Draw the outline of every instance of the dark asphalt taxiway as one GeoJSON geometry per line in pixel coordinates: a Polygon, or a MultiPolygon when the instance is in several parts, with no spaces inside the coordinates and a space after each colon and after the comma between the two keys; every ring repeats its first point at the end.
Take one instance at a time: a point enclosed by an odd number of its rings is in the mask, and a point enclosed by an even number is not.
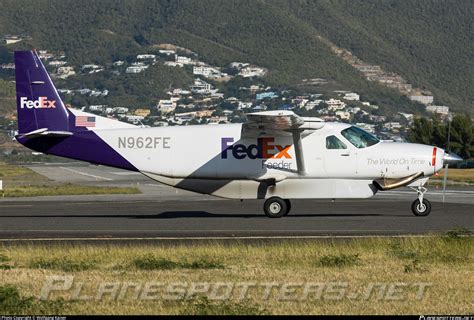
{"type": "Polygon", "coordinates": [[[243,201],[225,200],[171,188],[157,183],[137,173],[83,163],[69,163],[37,164],[28,166],[33,170],[57,182],[96,185],[138,186],[143,194],[130,195],[53,196],[49,197],[0,199],[0,239],[115,238],[202,238],[234,237],[261,238],[373,235],[395,235],[440,233],[458,226],[474,230],[474,189],[470,187],[449,187],[443,204],[441,190],[433,188],[425,195],[433,204],[431,214],[426,217],[416,217],[411,212],[411,204],[417,194],[408,188],[378,193],[374,198],[365,200],[343,201],[297,200],[292,202],[292,210],[289,216],[278,219],[271,219],[264,216],[262,208],[263,201],[243,201]]]}
{"type": "Polygon", "coordinates": [[[411,202],[406,200],[377,198],[359,201],[340,201],[334,202],[309,200],[293,201],[293,209],[289,216],[278,219],[269,219],[262,214],[262,201],[198,200],[175,201],[129,200],[104,201],[40,201],[0,201],[0,239],[67,238],[149,238],[160,237],[169,238],[205,237],[300,237],[334,235],[395,235],[441,233],[456,227],[463,227],[474,231],[474,215],[471,204],[433,203],[433,210],[428,217],[415,217],[410,210],[411,202]]]}

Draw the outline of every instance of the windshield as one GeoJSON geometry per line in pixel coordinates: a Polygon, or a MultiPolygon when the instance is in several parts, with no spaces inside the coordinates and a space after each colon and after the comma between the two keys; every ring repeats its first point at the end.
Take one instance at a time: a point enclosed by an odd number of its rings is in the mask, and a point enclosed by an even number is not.
{"type": "Polygon", "coordinates": [[[359,148],[364,148],[377,144],[380,140],[371,134],[357,127],[353,126],[350,127],[341,131],[341,134],[352,144],[356,147],[359,148]]]}

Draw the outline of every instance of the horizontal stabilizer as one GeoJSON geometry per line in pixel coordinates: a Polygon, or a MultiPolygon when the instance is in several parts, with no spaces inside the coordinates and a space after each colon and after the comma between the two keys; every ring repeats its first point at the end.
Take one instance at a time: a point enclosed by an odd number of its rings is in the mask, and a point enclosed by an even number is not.
{"type": "Polygon", "coordinates": [[[73,133],[72,132],[64,131],[50,131],[46,128],[42,128],[24,134],[20,134],[16,137],[27,138],[34,138],[43,136],[58,137],[67,137],[73,135],[73,133]]]}

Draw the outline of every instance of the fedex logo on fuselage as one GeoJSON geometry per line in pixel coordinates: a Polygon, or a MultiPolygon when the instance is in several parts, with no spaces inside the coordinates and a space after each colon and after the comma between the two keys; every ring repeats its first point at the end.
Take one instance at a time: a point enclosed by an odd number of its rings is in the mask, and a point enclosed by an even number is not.
{"type": "Polygon", "coordinates": [[[257,138],[257,144],[251,144],[247,146],[243,144],[233,144],[235,138],[226,137],[221,139],[221,159],[227,159],[230,151],[232,156],[237,159],[243,159],[248,157],[250,159],[268,159],[273,158],[280,159],[292,159],[291,155],[288,152],[291,146],[292,145],[282,145],[274,144],[275,138],[271,137],[267,137],[257,138]]]}
{"type": "Polygon", "coordinates": [[[20,107],[21,109],[28,108],[26,109],[31,109],[36,108],[34,109],[47,108],[56,108],[55,103],[57,102],[53,100],[48,100],[47,97],[40,97],[36,100],[29,100],[25,97],[21,97],[20,100],[20,107]]]}

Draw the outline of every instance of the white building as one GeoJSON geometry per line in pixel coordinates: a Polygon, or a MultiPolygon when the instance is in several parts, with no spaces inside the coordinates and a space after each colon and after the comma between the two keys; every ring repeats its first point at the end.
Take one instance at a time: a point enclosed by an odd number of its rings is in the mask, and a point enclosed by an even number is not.
{"type": "Polygon", "coordinates": [[[57,89],[58,92],[62,94],[72,95],[74,94],[73,90],[69,89],[57,89]]]}
{"type": "Polygon", "coordinates": [[[75,91],[82,95],[85,95],[90,93],[91,91],[91,89],[86,88],[82,89],[79,89],[75,91]]]}
{"type": "Polygon", "coordinates": [[[402,126],[399,122],[388,122],[384,124],[384,128],[388,130],[399,130],[403,127],[402,126]]]}
{"type": "Polygon", "coordinates": [[[191,91],[187,90],[184,90],[180,88],[177,88],[170,92],[167,93],[174,96],[189,95],[191,94],[191,91]]]}
{"type": "Polygon", "coordinates": [[[165,61],[164,64],[165,66],[176,67],[183,67],[183,64],[181,63],[176,62],[172,61],[165,61]]]}
{"type": "Polygon", "coordinates": [[[427,105],[432,104],[434,99],[433,96],[425,95],[411,95],[413,96],[409,96],[409,99],[413,101],[414,101],[427,105]]]}
{"type": "Polygon", "coordinates": [[[129,112],[129,109],[125,107],[116,107],[112,109],[112,112],[114,112],[118,114],[124,114],[129,112]]]}
{"type": "Polygon", "coordinates": [[[315,108],[316,106],[320,105],[321,101],[322,102],[324,101],[320,99],[315,99],[317,100],[308,101],[304,106],[305,109],[307,110],[311,110],[315,108]]]}
{"type": "Polygon", "coordinates": [[[173,55],[176,53],[174,50],[159,50],[160,55],[161,54],[164,54],[168,56],[173,55]]]}
{"type": "Polygon", "coordinates": [[[349,107],[345,110],[352,114],[356,114],[362,110],[358,107],[349,107]]]}
{"type": "Polygon", "coordinates": [[[298,108],[302,108],[308,103],[309,99],[303,98],[294,98],[296,99],[292,99],[291,102],[294,106],[298,108]]]}
{"type": "Polygon", "coordinates": [[[94,64],[86,64],[84,65],[83,65],[81,69],[83,70],[88,69],[96,69],[103,68],[102,66],[94,64]]]}
{"type": "Polygon", "coordinates": [[[19,42],[23,40],[23,38],[19,36],[9,35],[11,36],[6,36],[2,39],[4,43],[8,45],[9,44],[13,44],[19,42]]]}
{"type": "Polygon", "coordinates": [[[105,110],[106,106],[104,105],[92,105],[87,108],[91,111],[99,112],[103,112],[105,110]]]}
{"type": "Polygon", "coordinates": [[[55,57],[54,56],[52,53],[49,53],[45,50],[40,50],[38,55],[39,55],[40,59],[45,60],[51,59],[55,57]]]}
{"type": "Polygon", "coordinates": [[[246,77],[260,77],[264,76],[266,72],[265,69],[257,67],[245,67],[240,70],[239,75],[245,78],[246,77]]]}
{"type": "Polygon", "coordinates": [[[374,115],[370,114],[369,117],[370,120],[377,123],[378,122],[384,122],[388,119],[386,118],[388,117],[379,115],[374,115]]]}
{"type": "Polygon", "coordinates": [[[227,124],[228,120],[228,117],[226,116],[214,116],[209,119],[209,124],[218,124],[222,122],[226,122],[227,124]]]}
{"type": "Polygon", "coordinates": [[[216,68],[208,66],[194,66],[193,69],[193,74],[196,75],[201,75],[207,77],[219,77],[221,76],[221,72],[216,68]]]}
{"type": "Polygon", "coordinates": [[[210,94],[214,91],[212,85],[200,79],[195,79],[194,83],[191,87],[191,91],[194,93],[203,94],[210,94]]]}
{"type": "Polygon", "coordinates": [[[152,54],[139,54],[141,55],[137,55],[137,59],[140,60],[151,59],[155,59],[156,57],[156,55],[152,54]]]}
{"type": "Polygon", "coordinates": [[[363,129],[368,132],[373,133],[375,133],[375,124],[359,123],[354,124],[358,127],[362,128],[363,129]]]}
{"type": "Polygon", "coordinates": [[[7,63],[9,64],[4,64],[0,65],[0,68],[3,69],[15,69],[15,64],[13,63],[7,63]]]}
{"type": "Polygon", "coordinates": [[[65,79],[71,76],[76,74],[73,67],[69,66],[61,66],[63,67],[59,67],[57,71],[57,77],[63,79],[65,79]]]}
{"type": "Polygon", "coordinates": [[[448,115],[449,113],[449,107],[445,106],[441,106],[431,105],[426,107],[426,111],[432,113],[443,115],[448,115]]]}
{"type": "Polygon", "coordinates": [[[255,93],[259,91],[263,90],[263,87],[259,85],[251,85],[249,89],[251,93],[255,93]]]}
{"type": "Polygon", "coordinates": [[[90,96],[94,96],[97,97],[102,96],[104,97],[108,95],[109,94],[109,90],[105,89],[103,91],[95,89],[93,90],[91,90],[89,94],[90,96]]]}
{"type": "Polygon", "coordinates": [[[51,62],[50,60],[49,65],[56,67],[62,66],[66,64],[67,63],[66,61],[54,60],[52,61],[51,62]]]}
{"type": "Polygon", "coordinates": [[[343,98],[343,99],[353,101],[358,101],[360,100],[360,96],[356,93],[350,92],[352,93],[346,93],[343,98]]]}
{"type": "Polygon", "coordinates": [[[112,65],[117,66],[122,66],[125,62],[121,60],[119,60],[112,63],[114,64],[112,65]]]}
{"type": "Polygon", "coordinates": [[[342,120],[350,120],[351,116],[351,114],[349,112],[345,111],[337,111],[336,110],[335,115],[338,117],[342,120]]]}
{"type": "Polygon", "coordinates": [[[239,101],[238,106],[238,108],[239,110],[244,109],[248,109],[252,107],[252,102],[245,102],[239,101]]]}
{"type": "Polygon", "coordinates": [[[192,59],[184,56],[180,56],[176,54],[175,55],[175,61],[176,63],[185,65],[188,64],[193,64],[193,63],[192,59]]]}
{"type": "Polygon", "coordinates": [[[340,100],[331,98],[331,99],[325,101],[325,102],[328,106],[328,109],[332,111],[335,111],[344,109],[346,106],[346,104],[340,100]]]}
{"type": "Polygon", "coordinates": [[[134,74],[139,73],[147,69],[150,66],[144,65],[131,65],[133,66],[127,67],[125,72],[130,74],[134,74]]]}
{"type": "Polygon", "coordinates": [[[92,74],[104,71],[104,69],[102,68],[98,68],[100,69],[94,69],[89,71],[89,72],[87,73],[92,74]]]}
{"type": "Polygon", "coordinates": [[[223,99],[224,97],[224,93],[218,93],[216,89],[215,90],[211,90],[210,97],[210,98],[215,99],[223,99]]]}
{"type": "Polygon", "coordinates": [[[163,113],[168,113],[173,112],[176,108],[176,102],[172,100],[160,100],[157,106],[158,111],[160,111],[163,113]]]}
{"type": "Polygon", "coordinates": [[[235,62],[233,62],[229,64],[230,69],[231,68],[240,69],[246,67],[250,65],[249,63],[235,62]]]}
{"type": "Polygon", "coordinates": [[[125,119],[133,124],[138,125],[136,124],[141,124],[141,121],[145,119],[144,118],[143,116],[135,115],[124,115],[123,118],[125,118],[125,119]]]}

